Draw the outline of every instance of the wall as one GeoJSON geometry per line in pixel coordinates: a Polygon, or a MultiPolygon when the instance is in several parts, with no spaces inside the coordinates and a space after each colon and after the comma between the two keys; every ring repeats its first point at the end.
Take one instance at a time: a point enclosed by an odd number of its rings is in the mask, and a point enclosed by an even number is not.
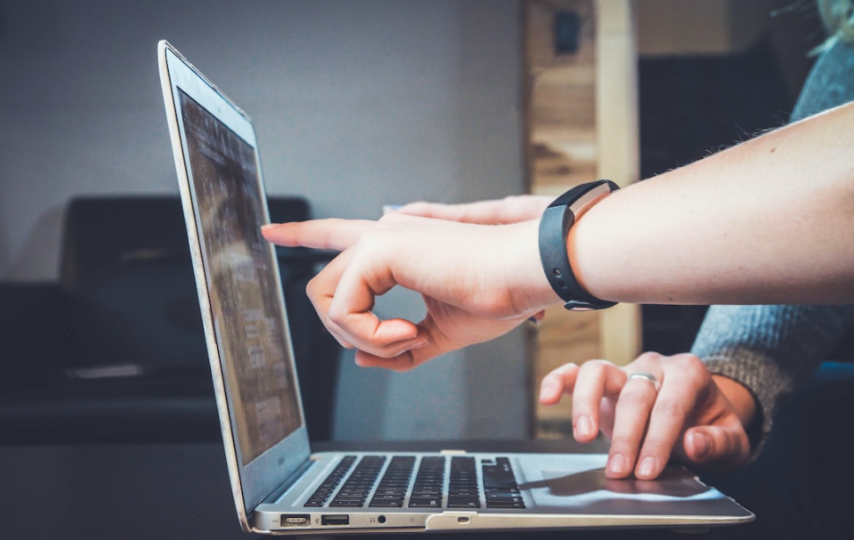
{"type": "MultiPolygon", "coordinates": [[[[519,48],[520,8],[517,0],[428,0],[406,1],[257,0],[250,2],[152,0],[144,2],[2,0],[0,4],[0,240],[0,280],[17,281],[55,280],[63,205],[73,196],[86,194],[177,193],[155,59],[156,40],[166,37],[255,119],[269,193],[303,195],[310,200],[317,216],[376,218],[382,205],[421,199],[450,202],[505,196],[522,190],[519,48]]],[[[406,375],[357,370],[345,358],[336,431],[343,438],[388,438],[484,436],[508,437],[525,435],[527,417],[523,341],[518,333],[499,342],[452,355],[406,375]]],[[[418,314],[418,299],[401,293],[383,304],[383,309],[418,314]]]]}

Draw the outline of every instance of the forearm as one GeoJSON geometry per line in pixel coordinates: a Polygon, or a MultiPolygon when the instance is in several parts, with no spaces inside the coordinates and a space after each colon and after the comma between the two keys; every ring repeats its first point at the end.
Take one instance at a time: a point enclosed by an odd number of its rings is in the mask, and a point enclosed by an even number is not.
{"type": "Polygon", "coordinates": [[[849,146],[854,139],[854,105],[847,105],[764,135],[700,161],[617,192],[596,205],[572,227],[568,241],[570,261],[582,285],[596,297],[624,302],[701,304],[718,303],[854,303],[854,154],[849,146]]]}

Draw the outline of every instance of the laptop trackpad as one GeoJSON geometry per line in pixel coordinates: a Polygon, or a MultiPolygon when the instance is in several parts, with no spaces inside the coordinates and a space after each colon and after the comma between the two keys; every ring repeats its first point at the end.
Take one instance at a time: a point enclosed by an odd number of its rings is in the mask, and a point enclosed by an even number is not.
{"type": "Polygon", "coordinates": [[[541,471],[550,496],[555,497],[576,497],[597,493],[601,495],[607,493],[613,496],[626,496],[630,498],[657,499],[663,496],[670,498],[681,498],[697,496],[709,490],[708,486],[687,477],[683,471],[668,467],[657,480],[648,480],[628,479],[616,480],[605,478],[604,467],[580,472],[554,471],[541,471]]]}
{"type": "Polygon", "coordinates": [[[696,480],[688,471],[680,467],[668,467],[657,480],[610,480],[605,477],[604,467],[580,468],[573,470],[562,470],[557,467],[540,471],[542,480],[529,481],[519,486],[532,496],[538,508],[544,510],[573,509],[572,512],[587,513],[652,515],[660,514],[677,515],[698,512],[702,514],[716,511],[717,504],[724,499],[720,493],[696,480]]]}

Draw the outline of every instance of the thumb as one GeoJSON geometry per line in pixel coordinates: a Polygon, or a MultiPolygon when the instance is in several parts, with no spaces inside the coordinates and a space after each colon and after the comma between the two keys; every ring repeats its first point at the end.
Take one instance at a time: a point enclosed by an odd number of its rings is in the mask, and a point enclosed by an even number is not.
{"type": "Polygon", "coordinates": [[[729,425],[722,426],[718,425],[695,427],[686,431],[683,438],[683,449],[686,459],[692,463],[710,466],[734,467],[744,464],[748,459],[750,452],[750,444],[747,435],[739,422],[735,422],[729,425]]]}

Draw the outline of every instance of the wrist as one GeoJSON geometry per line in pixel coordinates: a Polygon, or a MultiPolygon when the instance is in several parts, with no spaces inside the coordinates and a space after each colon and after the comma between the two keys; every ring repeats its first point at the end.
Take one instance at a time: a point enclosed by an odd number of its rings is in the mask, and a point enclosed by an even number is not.
{"type": "Polygon", "coordinates": [[[513,265],[511,271],[507,272],[508,280],[506,284],[506,290],[519,314],[538,312],[552,305],[564,303],[550,285],[542,266],[539,251],[539,219],[506,226],[509,237],[505,239],[507,243],[503,247],[502,251],[509,252],[509,256],[504,259],[513,265]]]}
{"type": "Polygon", "coordinates": [[[564,300],[566,309],[574,311],[584,311],[609,308],[617,303],[590,293],[589,289],[584,286],[579,274],[573,265],[573,241],[573,229],[587,212],[620,188],[614,182],[603,179],[578,185],[564,193],[552,202],[542,215],[539,228],[539,248],[542,265],[548,281],[557,295],[564,300]]]}

